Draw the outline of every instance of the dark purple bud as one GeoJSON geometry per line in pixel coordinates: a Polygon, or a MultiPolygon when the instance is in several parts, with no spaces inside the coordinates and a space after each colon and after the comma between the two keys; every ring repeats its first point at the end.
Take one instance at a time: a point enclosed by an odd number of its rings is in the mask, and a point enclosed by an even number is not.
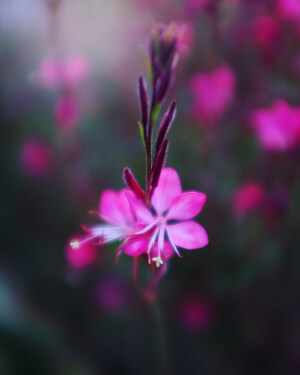
{"type": "Polygon", "coordinates": [[[140,105],[141,118],[141,122],[143,126],[144,130],[144,134],[147,134],[146,130],[148,114],[148,97],[145,83],[144,79],[142,75],[140,75],[138,81],[138,94],[140,105]]]}
{"type": "Polygon", "coordinates": [[[177,53],[177,41],[178,27],[173,23],[167,25],[155,25],[151,33],[149,47],[149,57],[151,65],[153,76],[153,80],[156,81],[167,70],[172,66],[177,53]]]}
{"type": "Polygon", "coordinates": [[[156,149],[156,153],[158,152],[162,144],[171,125],[175,117],[176,113],[176,100],[173,100],[169,107],[164,116],[158,132],[155,148],[156,149]]]}
{"type": "Polygon", "coordinates": [[[156,98],[157,96],[157,102],[160,103],[163,101],[166,96],[169,89],[170,89],[173,82],[173,78],[174,72],[172,68],[170,66],[162,75],[158,80],[157,85],[156,98]]]}
{"type": "Polygon", "coordinates": [[[151,194],[156,186],[157,186],[159,180],[160,174],[164,166],[166,160],[168,145],[168,139],[165,139],[159,151],[157,156],[152,170],[151,181],[151,194]]]}
{"type": "Polygon", "coordinates": [[[132,173],[130,169],[126,167],[125,169],[124,167],[123,175],[125,182],[128,187],[136,196],[136,197],[140,199],[145,200],[145,193],[141,187],[139,185],[132,173]]]}

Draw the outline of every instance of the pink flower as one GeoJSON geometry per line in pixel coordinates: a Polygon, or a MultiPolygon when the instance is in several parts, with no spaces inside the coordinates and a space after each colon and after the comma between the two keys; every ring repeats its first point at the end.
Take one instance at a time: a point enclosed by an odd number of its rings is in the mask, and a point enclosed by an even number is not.
{"type": "Polygon", "coordinates": [[[23,144],[21,148],[19,158],[20,156],[20,163],[23,170],[28,174],[35,177],[43,177],[48,174],[51,168],[52,164],[52,153],[49,147],[43,142],[37,139],[31,138],[33,139],[28,140],[23,144]]]}
{"type": "Polygon", "coordinates": [[[73,95],[67,95],[61,97],[57,103],[55,109],[55,118],[57,123],[63,130],[72,129],[78,124],[80,117],[80,111],[78,99],[73,95]]]}
{"type": "Polygon", "coordinates": [[[186,3],[186,9],[189,13],[194,14],[195,12],[199,12],[203,10],[210,4],[211,0],[187,0],[186,3]]]}
{"type": "Polygon", "coordinates": [[[73,247],[71,246],[72,242],[69,241],[67,246],[66,249],[66,258],[70,266],[75,269],[81,269],[91,264],[96,260],[97,256],[97,252],[94,245],[83,241],[83,242],[82,246],[78,247],[73,247]]]}
{"type": "Polygon", "coordinates": [[[73,86],[81,82],[87,75],[89,71],[89,64],[86,58],[78,56],[79,57],[72,57],[65,60],[60,60],[52,58],[48,58],[44,59],[41,63],[37,74],[39,79],[45,86],[50,87],[57,87],[62,83],[69,86],[73,86]]]}
{"type": "Polygon", "coordinates": [[[189,52],[194,42],[195,36],[194,30],[193,30],[192,26],[186,23],[180,23],[182,24],[177,24],[178,31],[177,48],[179,54],[183,55],[189,52]]]}
{"type": "Polygon", "coordinates": [[[207,329],[211,326],[213,318],[213,310],[211,304],[206,300],[197,296],[190,296],[183,301],[180,307],[179,312],[179,316],[180,320],[187,329],[191,331],[202,331],[207,329]]]}
{"type": "Polygon", "coordinates": [[[143,254],[147,254],[149,264],[155,263],[157,267],[165,263],[168,258],[172,256],[173,252],[180,256],[177,247],[188,249],[195,249],[203,247],[208,244],[208,237],[204,228],[196,222],[191,220],[201,211],[206,199],[206,195],[202,193],[191,191],[182,193],[180,180],[178,175],[174,169],[170,168],[166,168],[162,170],[159,180],[158,185],[155,189],[151,199],[152,213],[141,200],[136,198],[132,192],[127,193],[129,201],[135,213],[138,223],[144,226],[142,230],[138,231],[125,242],[122,248],[125,253],[131,256],[137,256],[143,254]]]}
{"type": "Polygon", "coordinates": [[[279,100],[274,103],[272,107],[268,109],[259,109],[254,111],[252,115],[252,122],[261,143],[264,148],[268,150],[284,151],[294,147],[299,138],[300,130],[300,108],[292,108],[285,100],[279,100]]]}
{"type": "Polygon", "coordinates": [[[287,20],[295,21],[299,20],[300,16],[300,4],[299,0],[277,0],[277,10],[279,14],[283,18],[287,20]]]}
{"type": "Polygon", "coordinates": [[[244,214],[250,210],[254,209],[260,205],[261,205],[265,198],[265,192],[263,188],[259,183],[253,182],[249,182],[242,185],[234,192],[233,200],[233,204],[236,214],[240,215],[244,214]]]}
{"type": "Polygon", "coordinates": [[[209,124],[213,124],[220,120],[229,106],[233,99],[235,88],[235,77],[233,71],[228,67],[224,66],[214,70],[210,73],[198,73],[192,78],[190,87],[193,97],[193,114],[196,120],[206,122],[209,124]]]}
{"type": "Polygon", "coordinates": [[[273,17],[269,15],[264,14],[255,19],[253,26],[253,36],[257,44],[261,47],[267,47],[275,41],[278,37],[280,33],[280,26],[277,20],[273,17]]]}
{"type": "Polygon", "coordinates": [[[134,215],[128,201],[127,196],[128,190],[124,189],[119,192],[119,193],[112,190],[105,190],[101,195],[99,207],[99,216],[106,224],[99,224],[87,229],[89,235],[82,240],[74,239],[70,244],[73,249],[78,249],[84,244],[93,240],[94,241],[98,240],[99,244],[103,244],[113,242],[117,240],[123,239],[133,234],[136,229],[136,223],[134,215]]]}

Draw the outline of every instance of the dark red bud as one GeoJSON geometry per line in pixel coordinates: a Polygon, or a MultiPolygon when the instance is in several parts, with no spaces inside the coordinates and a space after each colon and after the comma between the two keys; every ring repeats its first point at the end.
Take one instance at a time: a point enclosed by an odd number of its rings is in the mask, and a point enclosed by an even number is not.
{"type": "Polygon", "coordinates": [[[158,153],[152,170],[151,181],[151,194],[153,193],[154,189],[157,185],[159,180],[160,174],[164,166],[166,160],[168,145],[168,139],[165,139],[158,153]]]}
{"type": "Polygon", "coordinates": [[[141,122],[143,126],[144,130],[144,134],[147,134],[146,130],[148,114],[148,97],[145,83],[144,79],[142,75],[140,75],[138,81],[138,94],[140,105],[141,118],[141,122]]]}
{"type": "Polygon", "coordinates": [[[170,127],[171,126],[176,114],[176,100],[173,100],[169,107],[164,116],[158,132],[155,148],[156,148],[156,153],[158,152],[165,138],[168,131],[169,131],[170,127]]]}
{"type": "Polygon", "coordinates": [[[124,170],[123,174],[125,182],[129,189],[135,194],[137,198],[144,200],[145,200],[145,193],[144,191],[139,185],[129,168],[126,167],[124,170]]]}

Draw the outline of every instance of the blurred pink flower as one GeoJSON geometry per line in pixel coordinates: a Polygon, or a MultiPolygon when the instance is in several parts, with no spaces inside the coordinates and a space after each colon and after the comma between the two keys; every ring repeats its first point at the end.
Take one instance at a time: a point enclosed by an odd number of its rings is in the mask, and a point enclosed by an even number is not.
{"type": "Polygon", "coordinates": [[[55,119],[60,128],[64,130],[72,129],[78,124],[80,117],[80,106],[77,97],[73,95],[63,95],[59,100],[56,105],[55,110],[55,119]]]}
{"type": "Polygon", "coordinates": [[[185,327],[187,329],[191,331],[201,331],[206,330],[211,327],[213,319],[213,309],[210,303],[206,300],[197,296],[191,296],[182,301],[181,305],[179,309],[179,313],[178,317],[181,322],[185,327]]]}
{"type": "Polygon", "coordinates": [[[285,100],[278,100],[268,109],[259,109],[252,112],[252,122],[262,146],[268,150],[284,151],[293,147],[299,139],[300,131],[300,108],[292,108],[285,100]]]}
{"type": "Polygon", "coordinates": [[[211,0],[187,0],[186,3],[186,9],[189,13],[193,14],[196,12],[198,12],[204,10],[206,6],[208,6],[211,2],[211,0]]]}
{"type": "Polygon", "coordinates": [[[50,87],[56,87],[62,84],[69,86],[73,86],[81,82],[88,75],[89,69],[89,65],[88,60],[84,57],[79,56],[77,57],[71,57],[65,60],[60,60],[52,58],[48,58],[44,59],[41,63],[37,74],[38,78],[45,86],[50,87]]]}
{"type": "Polygon", "coordinates": [[[178,30],[177,49],[179,53],[179,54],[183,55],[189,52],[193,44],[195,39],[195,35],[194,30],[190,24],[185,23],[181,23],[177,25],[178,30]]]}
{"type": "Polygon", "coordinates": [[[296,21],[300,19],[300,1],[298,0],[277,0],[277,10],[280,16],[285,19],[287,20],[296,21]]]}
{"type": "Polygon", "coordinates": [[[249,211],[254,209],[261,205],[265,199],[265,192],[263,188],[259,183],[255,182],[248,182],[238,187],[239,188],[234,192],[233,199],[233,205],[235,212],[239,215],[243,215],[249,211]]]}
{"type": "Polygon", "coordinates": [[[95,246],[92,244],[87,242],[83,242],[81,247],[75,248],[77,247],[72,247],[70,242],[69,240],[66,249],[66,258],[70,266],[75,269],[81,269],[91,264],[96,260],[98,253],[96,250],[95,246]]]}
{"type": "Polygon", "coordinates": [[[105,311],[110,313],[114,313],[122,311],[126,302],[127,296],[127,291],[125,288],[123,283],[118,278],[110,277],[102,280],[98,285],[96,291],[96,298],[99,305],[105,311]]]}
{"type": "Polygon", "coordinates": [[[151,204],[155,212],[154,214],[147,208],[143,201],[136,198],[132,192],[128,193],[129,201],[134,211],[139,224],[143,225],[143,229],[130,236],[123,246],[124,253],[133,256],[137,256],[144,253],[148,255],[149,264],[155,263],[157,267],[165,263],[168,258],[172,255],[172,250],[179,256],[177,246],[186,249],[195,249],[203,247],[208,244],[208,237],[204,228],[196,222],[191,220],[201,211],[206,199],[206,195],[202,193],[191,191],[182,193],[180,180],[176,171],[171,168],[164,168],[161,173],[157,187],[155,189],[151,199],[151,204]]]}
{"type": "Polygon", "coordinates": [[[190,86],[193,97],[193,114],[196,120],[212,125],[218,121],[222,117],[232,101],[234,96],[236,81],[234,73],[229,67],[224,66],[216,69],[210,73],[201,73],[195,74],[192,78],[190,86]]]}
{"type": "Polygon", "coordinates": [[[33,138],[24,142],[21,148],[19,156],[21,166],[24,172],[32,176],[37,177],[43,177],[48,174],[52,166],[52,152],[48,145],[38,139],[33,138]]]}
{"type": "Polygon", "coordinates": [[[275,41],[278,37],[280,33],[280,26],[278,22],[273,16],[265,14],[258,16],[254,21],[253,26],[253,35],[254,39],[259,46],[262,47],[267,47],[275,41]]]}

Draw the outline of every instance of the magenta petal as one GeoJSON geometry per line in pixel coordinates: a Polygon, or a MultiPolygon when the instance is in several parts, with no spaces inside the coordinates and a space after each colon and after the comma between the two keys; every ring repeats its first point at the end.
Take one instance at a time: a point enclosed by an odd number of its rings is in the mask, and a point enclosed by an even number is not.
{"type": "Polygon", "coordinates": [[[126,191],[124,188],[119,194],[111,190],[105,190],[101,195],[99,212],[101,217],[106,221],[112,224],[120,226],[126,226],[130,225],[133,221],[132,211],[131,211],[126,195],[126,191]]]}
{"type": "Polygon", "coordinates": [[[193,218],[201,211],[206,200],[206,195],[202,193],[192,191],[190,192],[185,192],[174,198],[171,204],[171,206],[167,215],[168,220],[174,219],[181,220],[188,220],[193,218]]]}
{"type": "Polygon", "coordinates": [[[137,256],[147,252],[149,243],[149,238],[146,236],[136,236],[127,240],[124,244],[122,248],[125,253],[130,256],[137,256]]]}
{"type": "Polygon", "coordinates": [[[168,225],[167,228],[168,232],[172,239],[175,244],[179,247],[187,249],[195,249],[203,247],[208,244],[208,236],[206,231],[201,225],[196,222],[192,221],[186,221],[188,222],[177,223],[179,224],[168,225]]]}
{"type": "Polygon", "coordinates": [[[158,185],[155,189],[152,197],[151,202],[155,209],[157,214],[161,214],[169,208],[173,199],[181,193],[181,185],[179,177],[177,173],[174,169],[170,168],[166,168],[162,170],[159,180],[158,185]]]}
{"type": "Polygon", "coordinates": [[[138,199],[135,194],[131,191],[127,190],[126,192],[126,196],[130,206],[132,210],[133,215],[135,216],[139,224],[143,224],[143,225],[152,223],[153,222],[153,218],[152,214],[141,199],[138,199]]]}

